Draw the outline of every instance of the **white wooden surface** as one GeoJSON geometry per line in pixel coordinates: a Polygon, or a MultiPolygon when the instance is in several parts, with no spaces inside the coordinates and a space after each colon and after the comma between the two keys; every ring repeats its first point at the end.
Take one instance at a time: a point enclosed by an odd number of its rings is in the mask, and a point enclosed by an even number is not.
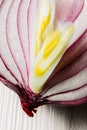
{"type": "Polygon", "coordinates": [[[85,105],[77,107],[70,107],[60,108],[56,106],[53,105],[43,106],[39,108],[36,114],[33,118],[30,118],[22,111],[19,99],[15,93],[11,90],[6,87],[0,83],[0,130],[87,130],[87,105],[85,105]]]}

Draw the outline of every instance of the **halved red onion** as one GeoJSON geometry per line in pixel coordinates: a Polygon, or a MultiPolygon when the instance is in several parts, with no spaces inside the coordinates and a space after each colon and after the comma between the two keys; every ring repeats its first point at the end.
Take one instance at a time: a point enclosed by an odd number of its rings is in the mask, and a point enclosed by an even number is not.
{"type": "Polygon", "coordinates": [[[59,105],[76,105],[81,104],[87,101],[87,77],[86,79],[87,73],[87,14],[86,16],[87,9],[87,0],[66,0],[68,1],[60,0],[62,1],[54,0],[43,0],[45,1],[39,0],[12,0],[6,1],[2,0],[0,3],[0,81],[18,94],[20,98],[23,110],[31,117],[36,111],[35,109],[39,106],[46,104],[55,103],[59,105]]]}

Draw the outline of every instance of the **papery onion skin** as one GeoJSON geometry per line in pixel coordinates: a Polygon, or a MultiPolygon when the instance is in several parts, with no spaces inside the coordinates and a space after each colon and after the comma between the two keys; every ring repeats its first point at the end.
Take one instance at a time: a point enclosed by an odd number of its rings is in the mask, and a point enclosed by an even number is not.
{"type": "MultiPolygon", "coordinates": [[[[9,0],[9,4],[6,0],[1,0],[0,5],[0,25],[2,25],[2,27],[0,27],[1,32],[0,33],[0,81],[4,84],[11,89],[16,92],[20,99],[23,110],[25,111],[28,116],[33,117],[36,112],[36,108],[42,105],[47,104],[56,104],[60,106],[70,106],[82,104],[87,102],[87,95],[77,99],[72,100],[67,100],[63,101],[62,99],[56,100],[55,98],[53,101],[53,97],[60,95],[67,96],[64,94],[68,94],[67,95],[71,92],[73,92],[73,97],[76,91],[77,92],[83,89],[86,89],[87,85],[87,81],[83,81],[86,82],[77,88],[65,91],[66,90],[54,93],[50,92],[51,88],[55,89],[57,84],[58,86],[59,84],[64,82],[62,81],[66,81],[69,85],[68,79],[72,78],[73,79],[78,74],[80,75],[81,71],[83,75],[87,75],[86,71],[87,65],[87,26],[81,35],[79,36],[81,37],[77,37],[76,41],[67,49],[57,66],[52,73],[43,86],[43,87],[42,91],[37,94],[38,93],[33,92],[32,88],[30,85],[30,74],[31,63],[32,58],[31,51],[31,47],[33,43],[31,45],[32,37],[31,33],[34,29],[34,28],[32,24],[32,19],[34,24],[38,22],[33,18],[36,18],[38,11],[37,11],[40,6],[39,4],[40,0],[28,0],[26,1],[27,7],[27,9],[25,5],[25,0],[19,0],[17,1],[13,0],[9,0]],[[24,12],[26,13],[23,18],[26,21],[20,21],[22,20],[22,8],[24,8],[24,12]],[[6,14],[4,14],[4,4],[6,7],[6,14]],[[25,29],[23,31],[24,24],[26,25],[25,29]],[[32,8],[34,11],[34,17],[33,15],[32,8]],[[2,36],[3,33],[4,39],[2,36]],[[30,25],[32,25],[31,27],[30,29],[30,25]],[[24,36],[23,38],[23,34],[25,34],[24,36]],[[7,6],[8,3],[8,8],[7,6]],[[36,17],[35,15],[36,12],[36,17]],[[4,18],[1,17],[3,16],[4,18]],[[21,32],[24,31],[23,33],[21,32]]],[[[73,23],[79,16],[81,12],[84,8],[85,1],[83,0],[79,0],[80,6],[76,11],[76,15],[75,13],[72,17],[70,13],[70,12],[66,12],[66,16],[62,11],[62,17],[61,15],[60,21],[65,22],[68,20],[73,23]]],[[[78,7],[78,3],[74,0],[70,2],[73,3],[73,7],[76,3],[75,7],[78,7]]],[[[73,13],[73,8],[70,5],[71,13],[72,11],[73,13]]],[[[64,8],[66,8],[64,3],[62,3],[64,8]]]]}

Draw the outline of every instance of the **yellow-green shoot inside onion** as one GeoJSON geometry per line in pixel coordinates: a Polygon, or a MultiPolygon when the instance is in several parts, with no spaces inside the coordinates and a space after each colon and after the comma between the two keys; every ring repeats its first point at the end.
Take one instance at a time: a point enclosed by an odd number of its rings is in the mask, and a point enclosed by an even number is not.
{"type": "Polygon", "coordinates": [[[0,81],[17,93],[20,98],[23,110],[31,117],[36,112],[36,108],[42,105],[47,104],[57,104],[60,106],[74,105],[78,105],[87,102],[87,0],[27,0],[10,0],[6,1],[2,0],[0,2],[0,81]]]}

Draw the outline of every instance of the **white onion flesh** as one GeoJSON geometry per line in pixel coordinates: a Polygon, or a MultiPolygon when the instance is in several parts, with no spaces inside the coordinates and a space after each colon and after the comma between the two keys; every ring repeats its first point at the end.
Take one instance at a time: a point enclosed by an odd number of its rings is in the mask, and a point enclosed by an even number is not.
{"type": "Polygon", "coordinates": [[[59,83],[59,84],[55,86],[48,91],[46,91],[48,92],[44,94],[44,98],[46,96],[52,95],[58,93],[60,93],[72,90],[79,88],[79,86],[82,86],[87,83],[87,68],[85,69],[79,73],[78,73],[74,76],[64,81],[59,83]]]}
{"type": "Polygon", "coordinates": [[[54,101],[64,101],[62,102],[67,101],[72,101],[77,100],[83,98],[87,96],[87,83],[85,86],[80,89],[74,91],[68,92],[61,94],[56,95],[48,98],[49,100],[54,101]]]}

